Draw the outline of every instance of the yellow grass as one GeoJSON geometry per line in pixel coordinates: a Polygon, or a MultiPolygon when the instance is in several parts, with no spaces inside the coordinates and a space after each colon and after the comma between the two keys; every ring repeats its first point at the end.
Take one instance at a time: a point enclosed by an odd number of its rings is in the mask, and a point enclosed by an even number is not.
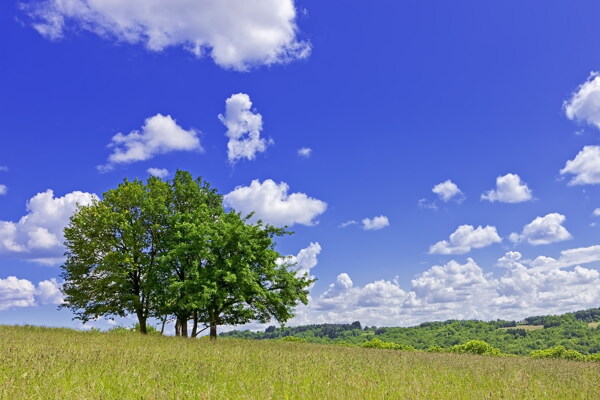
{"type": "Polygon", "coordinates": [[[0,399],[215,399],[224,400],[247,399],[469,399],[600,399],[600,364],[514,357],[495,357],[353,348],[348,347],[272,341],[218,340],[215,344],[208,341],[134,334],[84,333],[61,329],[0,326],[0,399]]]}

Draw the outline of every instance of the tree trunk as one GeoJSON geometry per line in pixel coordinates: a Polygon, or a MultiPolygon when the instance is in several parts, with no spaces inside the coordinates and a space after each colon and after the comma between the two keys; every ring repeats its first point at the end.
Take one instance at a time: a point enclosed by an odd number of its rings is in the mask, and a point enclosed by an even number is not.
{"type": "Polygon", "coordinates": [[[162,336],[164,334],[164,330],[167,319],[167,316],[165,315],[162,321],[161,331],[160,332],[162,336]]]}
{"type": "Polygon", "coordinates": [[[198,322],[197,311],[194,311],[193,316],[193,327],[191,335],[192,339],[193,338],[197,337],[198,333],[197,329],[198,327],[198,322]]]}
{"type": "Polygon", "coordinates": [[[210,339],[211,341],[215,341],[217,338],[217,325],[215,321],[211,321],[210,324],[210,339]]]}
{"type": "Polygon", "coordinates": [[[147,334],[147,329],[146,322],[147,318],[143,312],[144,311],[138,311],[137,314],[140,331],[143,334],[147,334]]]}
{"type": "Polygon", "coordinates": [[[187,317],[180,319],[181,323],[181,336],[184,337],[188,337],[188,330],[187,317]]]}
{"type": "Polygon", "coordinates": [[[176,318],[175,329],[175,335],[177,336],[181,336],[181,326],[179,318],[176,318]]]}

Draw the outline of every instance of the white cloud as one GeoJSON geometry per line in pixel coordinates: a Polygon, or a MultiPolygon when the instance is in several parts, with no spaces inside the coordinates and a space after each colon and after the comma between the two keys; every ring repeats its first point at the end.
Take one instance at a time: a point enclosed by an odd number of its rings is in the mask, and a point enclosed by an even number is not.
{"type": "Polygon", "coordinates": [[[418,207],[421,209],[430,209],[436,211],[438,210],[438,207],[435,201],[431,201],[431,202],[424,198],[418,201],[418,207]]]}
{"type": "Polygon", "coordinates": [[[130,0],[126,1],[104,0],[41,0],[22,5],[32,19],[33,27],[43,36],[55,40],[62,38],[67,30],[84,29],[95,33],[102,37],[128,43],[143,43],[150,51],[161,51],[167,47],[180,46],[200,57],[208,55],[221,67],[244,70],[256,65],[267,65],[286,62],[307,57],[310,53],[310,43],[297,39],[296,12],[293,0],[263,0],[255,3],[242,0],[172,0],[168,1],[154,0],[130,0]]]}
{"type": "Polygon", "coordinates": [[[600,128],[600,74],[597,72],[592,72],[587,81],[580,85],[568,101],[563,102],[566,115],[569,119],[584,122],[597,128],[600,128]]]}
{"type": "Polygon", "coordinates": [[[309,277],[311,269],[315,267],[318,263],[318,256],[321,251],[321,245],[317,242],[311,242],[308,247],[301,250],[299,252],[296,256],[289,256],[281,258],[278,262],[281,264],[286,263],[290,264],[294,264],[294,268],[299,276],[303,276],[308,273],[309,277]]]}
{"type": "Polygon", "coordinates": [[[564,215],[557,213],[550,213],[543,217],[538,217],[524,227],[521,234],[513,233],[509,236],[510,240],[516,243],[523,241],[527,241],[529,244],[536,245],[542,245],[571,239],[572,237],[570,233],[562,225],[566,219],[564,215]]]}
{"type": "Polygon", "coordinates": [[[451,234],[448,241],[444,240],[438,242],[430,247],[429,254],[464,254],[469,252],[473,249],[486,247],[495,243],[499,243],[502,240],[498,234],[494,226],[487,226],[485,227],[479,226],[475,228],[471,225],[462,225],[457,228],[455,232],[451,234]]]}
{"type": "Polygon", "coordinates": [[[177,151],[203,151],[199,140],[197,136],[198,132],[194,129],[186,130],[180,127],[170,115],[164,116],[161,113],[146,119],[141,131],[133,131],[126,135],[119,133],[114,135],[109,146],[115,148],[113,152],[109,157],[106,165],[98,166],[99,171],[109,171],[117,164],[129,163],[147,160],[152,158],[157,155],[177,151]]]}
{"type": "Polygon", "coordinates": [[[19,279],[13,276],[10,276],[5,279],[0,279],[0,311],[20,307],[32,307],[37,305],[60,304],[63,299],[59,284],[54,279],[42,281],[36,286],[31,281],[24,279],[19,279]]]}
{"type": "Polygon", "coordinates": [[[69,193],[62,197],[54,197],[53,191],[49,189],[44,192],[37,194],[27,202],[27,209],[28,213],[17,222],[5,221],[0,221],[0,253],[18,253],[23,257],[42,264],[54,264],[61,261],[64,249],[62,244],[64,240],[62,231],[69,221],[70,217],[77,208],[77,204],[88,205],[97,198],[94,194],[77,191],[69,193]]]}
{"type": "Polygon", "coordinates": [[[498,176],[496,182],[496,190],[491,190],[481,195],[481,200],[487,200],[491,202],[517,203],[527,201],[532,199],[532,191],[528,188],[527,184],[521,181],[519,175],[510,173],[503,176],[498,176]]]}
{"type": "Polygon", "coordinates": [[[227,128],[226,135],[229,139],[227,146],[228,150],[228,159],[230,163],[234,163],[239,159],[245,158],[249,160],[255,159],[257,153],[266,151],[267,146],[273,142],[260,137],[263,123],[261,114],[251,112],[252,104],[249,95],[242,93],[231,95],[226,101],[226,110],[224,115],[219,114],[218,118],[227,128]]]}
{"type": "Polygon", "coordinates": [[[595,269],[581,267],[578,263],[572,264],[578,258],[595,253],[594,259],[600,260],[600,246],[592,246],[597,248],[574,249],[563,252],[558,260],[542,256],[532,260],[523,260],[519,252],[510,252],[498,260],[498,277],[486,272],[470,257],[464,264],[452,260],[443,265],[436,265],[413,277],[409,288],[404,289],[395,281],[380,280],[360,286],[355,284],[347,273],[340,273],[336,280],[319,296],[314,296],[307,307],[298,307],[296,316],[289,324],[323,323],[360,321],[364,325],[391,326],[409,326],[428,321],[455,319],[474,319],[493,320],[498,319],[519,320],[528,316],[560,313],[594,307],[600,302],[600,273],[595,269]]]}
{"type": "Polygon", "coordinates": [[[158,178],[163,178],[169,175],[169,171],[167,169],[155,168],[148,168],[147,171],[147,173],[153,176],[160,177],[158,178]]]}
{"type": "Polygon", "coordinates": [[[442,201],[447,202],[454,198],[457,202],[461,202],[464,198],[463,192],[459,189],[457,185],[450,180],[447,180],[443,182],[436,185],[432,188],[432,192],[438,195],[442,201]]]}
{"type": "Polygon", "coordinates": [[[340,228],[345,228],[352,225],[356,225],[357,223],[358,222],[354,220],[351,220],[344,222],[337,226],[340,228]]]}
{"type": "Polygon", "coordinates": [[[8,171],[9,170],[8,167],[4,166],[0,166],[0,172],[8,171]]]}
{"type": "Polygon", "coordinates": [[[312,149],[311,148],[303,147],[299,149],[297,153],[299,157],[304,158],[308,158],[310,157],[312,153],[312,149]]]}
{"type": "Polygon", "coordinates": [[[600,216],[600,208],[596,208],[595,210],[594,208],[593,215],[596,216],[600,216]]]}
{"type": "Polygon", "coordinates": [[[294,224],[315,225],[314,219],[326,210],[327,204],[320,200],[309,197],[303,193],[294,193],[288,194],[289,187],[284,181],[278,184],[268,178],[262,183],[258,180],[253,180],[249,186],[239,186],[224,196],[224,200],[227,205],[244,214],[255,212],[254,220],[260,219],[268,223],[279,226],[285,225],[290,226],[294,224]]]}
{"type": "Polygon", "coordinates": [[[569,185],[600,184],[600,146],[585,146],[576,156],[573,160],[568,160],[566,163],[564,168],[559,171],[561,175],[571,174],[575,176],[569,181],[569,185]]]}
{"type": "Polygon", "coordinates": [[[365,217],[362,221],[362,229],[365,230],[379,230],[384,228],[390,225],[388,218],[386,216],[380,215],[381,216],[377,216],[370,219],[365,217]]]}
{"type": "Polygon", "coordinates": [[[0,184],[0,195],[3,195],[7,193],[8,189],[8,187],[6,185],[0,184]]]}

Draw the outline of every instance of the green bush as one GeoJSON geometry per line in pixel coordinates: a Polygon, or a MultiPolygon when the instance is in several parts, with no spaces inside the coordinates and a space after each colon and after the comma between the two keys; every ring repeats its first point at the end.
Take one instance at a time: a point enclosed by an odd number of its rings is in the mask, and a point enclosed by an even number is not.
{"type": "Polygon", "coordinates": [[[404,345],[391,342],[385,342],[377,338],[372,339],[372,340],[362,343],[360,347],[367,348],[390,349],[397,350],[412,351],[416,350],[412,346],[404,345]]]}
{"type": "Polygon", "coordinates": [[[600,362],[600,353],[594,353],[596,354],[592,354],[585,356],[586,361],[599,362],[600,362]]]}
{"type": "Polygon", "coordinates": [[[549,358],[574,360],[578,361],[582,361],[586,360],[586,356],[582,355],[582,354],[575,350],[568,350],[562,346],[559,345],[548,349],[534,351],[530,353],[530,356],[534,358],[549,358]]]}
{"type": "Polygon", "coordinates": [[[480,340],[472,340],[460,345],[455,345],[448,349],[449,352],[462,354],[463,353],[483,355],[487,355],[498,356],[503,355],[499,349],[493,347],[484,341],[480,340]]]}
{"type": "Polygon", "coordinates": [[[308,341],[304,338],[297,337],[293,336],[287,336],[282,338],[279,340],[286,342],[306,342],[308,341]]]}

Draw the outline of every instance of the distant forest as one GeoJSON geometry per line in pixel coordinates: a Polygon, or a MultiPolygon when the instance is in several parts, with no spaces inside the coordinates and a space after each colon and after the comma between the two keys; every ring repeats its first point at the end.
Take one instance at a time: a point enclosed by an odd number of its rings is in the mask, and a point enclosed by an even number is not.
{"type": "Polygon", "coordinates": [[[242,331],[223,332],[220,336],[251,339],[282,339],[286,337],[301,338],[312,343],[360,345],[374,339],[425,350],[435,346],[447,348],[473,340],[482,340],[508,354],[526,355],[535,350],[541,350],[556,346],[562,346],[570,350],[576,350],[585,355],[600,353],[600,307],[558,315],[549,315],[530,317],[518,322],[514,321],[499,320],[487,322],[475,320],[450,320],[442,322],[428,322],[412,327],[390,327],[362,326],[359,321],[348,324],[325,324],[278,328],[274,326],[268,327],[264,332],[242,331]]]}

